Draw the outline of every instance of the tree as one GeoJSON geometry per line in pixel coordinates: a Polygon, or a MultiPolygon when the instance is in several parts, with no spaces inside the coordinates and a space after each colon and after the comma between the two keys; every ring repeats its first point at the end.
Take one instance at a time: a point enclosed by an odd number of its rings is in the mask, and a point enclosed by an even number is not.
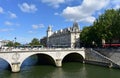
{"type": "Polygon", "coordinates": [[[33,38],[31,42],[29,44],[32,46],[36,45],[40,45],[40,43],[39,39],[35,38],[33,38]]]}
{"type": "Polygon", "coordinates": [[[15,44],[11,41],[7,43],[6,46],[11,47],[15,46],[13,45],[15,44]]]}
{"type": "Polygon", "coordinates": [[[82,42],[83,42],[87,45],[91,45],[92,41],[93,41],[99,46],[101,46],[102,42],[102,38],[103,39],[108,42],[111,43],[113,39],[114,41],[115,37],[116,39],[120,39],[120,34],[119,36],[120,32],[120,21],[119,23],[120,17],[120,9],[116,10],[112,9],[110,10],[106,10],[105,13],[99,16],[98,19],[95,20],[92,26],[88,27],[85,27],[82,31],[80,37],[82,42]]]}
{"type": "Polygon", "coordinates": [[[14,43],[15,48],[16,46],[20,46],[21,44],[17,42],[14,43]]]}
{"type": "Polygon", "coordinates": [[[112,25],[111,30],[112,28],[111,32],[113,33],[113,38],[118,39],[120,39],[120,21],[119,23],[120,19],[120,9],[118,9],[116,14],[115,15],[114,19],[113,17],[112,25]]]}
{"type": "Polygon", "coordinates": [[[80,35],[80,39],[82,44],[85,44],[83,45],[89,47],[91,44],[92,40],[92,36],[91,33],[92,35],[91,28],[93,27],[89,26],[91,27],[84,27],[83,30],[80,35]]]}
{"type": "Polygon", "coordinates": [[[15,43],[11,41],[7,43],[6,46],[11,47],[15,47],[21,45],[20,43],[16,42],[15,43]]]}

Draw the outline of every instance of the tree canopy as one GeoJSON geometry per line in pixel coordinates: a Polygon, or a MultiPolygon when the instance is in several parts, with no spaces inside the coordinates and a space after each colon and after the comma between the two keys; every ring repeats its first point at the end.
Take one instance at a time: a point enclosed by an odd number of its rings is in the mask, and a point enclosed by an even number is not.
{"type": "Polygon", "coordinates": [[[105,13],[99,16],[98,19],[95,20],[92,26],[86,27],[84,27],[80,35],[80,38],[82,42],[86,45],[91,45],[93,44],[92,42],[94,41],[98,47],[99,46],[102,44],[102,39],[103,39],[108,42],[110,42],[114,39],[120,39],[120,34],[119,36],[120,32],[120,21],[119,23],[120,17],[120,9],[116,10],[112,9],[108,9],[110,10],[106,10],[105,13]]]}
{"type": "Polygon", "coordinates": [[[11,47],[15,47],[21,45],[19,42],[13,42],[11,41],[7,43],[6,46],[11,47]]]}
{"type": "Polygon", "coordinates": [[[28,44],[32,46],[39,45],[40,45],[40,43],[39,39],[35,38],[33,38],[31,42],[28,44]]]}

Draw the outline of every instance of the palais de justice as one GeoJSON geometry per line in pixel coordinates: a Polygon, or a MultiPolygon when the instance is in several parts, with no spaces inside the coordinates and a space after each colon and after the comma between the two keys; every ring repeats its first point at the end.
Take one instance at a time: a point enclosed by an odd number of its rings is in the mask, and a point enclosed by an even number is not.
{"type": "Polygon", "coordinates": [[[47,39],[46,43],[47,47],[67,47],[71,48],[80,47],[80,31],[81,33],[79,26],[77,22],[75,22],[72,24],[74,25],[68,28],[62,29],[54,32],[52,31],[52,27],[50,26],[48,27],[47,32],[46,41],[47,39]]]}

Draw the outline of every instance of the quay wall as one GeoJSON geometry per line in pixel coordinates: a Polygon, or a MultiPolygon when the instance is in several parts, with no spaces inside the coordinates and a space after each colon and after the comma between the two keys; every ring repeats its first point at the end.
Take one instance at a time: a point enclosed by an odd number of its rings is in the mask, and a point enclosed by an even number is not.
{"type": "Polygon", "coordinates": [[[119,67],[114,61],[107,57],[92,49],[86,49],[85,52],[85,57],[86,55],[85,59],[85,63],[97,65],[108,67],[110,67],[111,69],[111,67],[115,68],[119,68],[119,67]]]}
{"type": "Polygon", "coordinates": [[[98,49],[94,49],[103,55],[109,58],[115,62],[116,64],[120,65],[120,49],[118,48],[119,49],[115,48],[117,49],[113,48],[96,48],[98,49]]]}

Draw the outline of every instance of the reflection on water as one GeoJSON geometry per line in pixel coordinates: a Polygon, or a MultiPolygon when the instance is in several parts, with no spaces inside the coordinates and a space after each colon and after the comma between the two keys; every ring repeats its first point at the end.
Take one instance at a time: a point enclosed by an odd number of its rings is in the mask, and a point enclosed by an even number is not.
{"type": "MultiPolygon", "coordinates": [[[[63,64],[62,68],[58,68],[52,65],[37,65],[33,65],[33,63],[35,64],[35,60],[36,56],[34,59],[34,63],[33,61],[33,57],[32,59],[30,58],[29,58],[24,62],[22,68],[21,66],[21,71],[18,73],[11,73],[11,71],[10,70],[2,69],[0,68],[0,78],[119,78],[120,76],[120,70],[118,69],[111,69],[104,67],[97,66],[84,64],[80,63],[71,62],[67,63],[63,63],[63,64]]],[[[2,66],[4,64],[0,62],[0,66],[1,68],[2,66]]],[[[6,67],[9,65],[4,65],[3,67],[6,66],[6,67]]]]}

